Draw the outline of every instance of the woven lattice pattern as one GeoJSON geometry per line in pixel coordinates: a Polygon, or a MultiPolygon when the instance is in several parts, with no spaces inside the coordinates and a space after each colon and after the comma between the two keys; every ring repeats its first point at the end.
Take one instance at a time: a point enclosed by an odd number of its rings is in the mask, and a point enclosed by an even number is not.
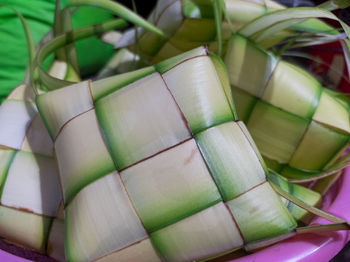
{"type": "MultiPolygon", "coordinates": [[[[50,237],[57,238],[57,234],[51,234],[51,229],[62,235],[63,231],[57,232],[63,228],[62,220],[56,218],[62,197],[59,187],[59,177],[56,162],[53,156],[53,144],[42,122],[34,103],[34,95],[31,89],[23,85],[19,85],[3,103],[0,110],[0,120],[2,124],[0,131],[0,181],[1,189],[0,196],[1,200],[0,213],[0,236],[8,241],[46,254],[47,241],[50,237]]],[[[51,249],[56,253],[55,247],[51,249]]]]}
{"type": "Polygon", "coordinates": [[[235,121],[229,102],[214,64],[203,47],[158,64],[154,67],[115,77],[115,84],[107,85],[110,80],[95,83],[88,81],[40,96],[37,101],[40,112],[54,137],[56,153],[66,208],[66,256],[71,261],[99,260],[104,261],[129,261],[133,259],[147,261],[158,261],[162,258],[171,261],[188,261],[228,252],[251,242],[273,237],[290,231],[297,225],[279,198],[267,182],[263,162],[242,122],[235,121]],[[51,101],[62,101],[61,107],[53,105],[51,101]],[[92,95],[85,97],[79,94],[88,92],[92,95]],[[63,121],[61,116],[71,116],[63,121]]]}
{"type": "MultiPolygon", "coordinates": [[[[232,30],[238,30],[246,23],[270,11],[284,8],[273,2],[267,1],[267,6],[239,0],[225,0],[226,10],[231,22],[231,27],[224,20],[222,25],[223,43],[223,53],[230,52],[225,55],[225,63],[230,71],[230,79],[239,114],[239,118],[245,121],[269,167],[274,169],[290,179],[306,179],[328,170],[348,145],[350,128],[349,119],[349,108],[344,108],[331,94],[327,93],[313,77],[299,68],[287,63],[278,60],[261,49],[252,47],[252,44],[236,44],[232,48],[232,40],[228,43],[232,34],[232,30]]],[[[210,51],[217,52],[216,31],[211,1],[159,0],[149,19],[167,34],[168,38],[162,38],[150,32],[143,31],[138,42],[138,50],[145,58],[154,63],[202,45],[207,45],[210,51]]],[[[259,43],[260,46],[269,47],[283,40],[287,34],[282,33],[266,38],[259,43]]],[[[323,29],[332,29],[323,23],[323,29]]],[[[300,25],[299,30],[307,29],[300,25]]]]}
{"type": "Polygon", "coordinates": [[[324,168],[337,158],[349,142],[350,125],[349,120],[349,107],[341,103],[329,93],[309,74],[300,68],[283,61],[279,61],[270,54],[259,48],[255,44],[240,36],[234,36],[230,41],[225,60],[229,73],[234,98],[239,116],[246,124],[263,156],[280,163],[276,169],[289,178],[298,178],[302,170],[320,170],[324,168]]]}
{"type": "MultiPolygon", "coordinates": [[[[209,0],[202,0],[198,1],[188,0],[158,0],[156,5],[149,17],[148,20],[166,33],[166,37],[162,37],[143,29],[134,50],[144,58],[153,64],[163,60],[174,56],[202,45],[207,45],[211,51],[217,53],[218,49],[213,2],[209,0]]],[[[226,14],[223,18],[222,27],[223,52],[225,52],[227,42],[230,38],[233,32],[240,30],[244,25],[265,14],[278,10],[284,9],[284,6],[274,1],[268,0],[263,3],[258,1],[234,0],[224,0],[226,14]]],[[[309,32],[314,25],[320,30],[326,32],[332,31],[332,27],[320,21],[312,20],[312,23],[303,23],[294,25],[292,30],[309,32]]],[[[265,48],[271,47],[279,43],[291,34],[287,31],[282,31],[259,41],[259,44],[265,48]]],[[[124,35],[123,43],[132,42],[134,34],[130,32],[124,35]]],[[[133,49],[134,45],[129,47],[133,49]]]]}
{"type": "MultiPolygon", "coordinates": [[[[167,37],[163,38],[153,33],[147,31],[143,31],[138,42],[138,51],[147,59],[155,63],[182,53],[202,45],[208,45],[210,50],[215,52],[217,49],[216,31],[214,17],[212,2],[208,1],[169,0],[159,0],[155,8],[149,18],[150,22],[155,25],[166,33],[167,37]]],[[[236,31],[246,23],[266,13],[270,10],[280,9],[282,7],[273,2],[269,1],[265,3],[267,6],[247,1],[235,0],[225,0],[225,4],[233,27],[236,31]]],[[[231,32],[228,23],[224,22],[222,26],[224,42],[230,38],[231,32]]],[[[274,42],[282,40],[278,38],[266,41],[270,45],[274,42]]]]}

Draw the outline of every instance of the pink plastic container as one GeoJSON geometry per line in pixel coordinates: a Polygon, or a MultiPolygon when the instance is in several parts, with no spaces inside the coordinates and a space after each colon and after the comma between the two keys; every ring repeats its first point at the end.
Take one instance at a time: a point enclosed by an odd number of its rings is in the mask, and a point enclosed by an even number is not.
{"type": "MultiPolygon", "coordinates": [[[[294,237],[281,242],[263,250],[247,256],[233,260],[231,261],[240,262],[268,262],[272,261],[277,262],[327,262],[335,256],[344,246],[350,239],[350,231],[339,231],[337,232],[332,232],[313,234],[305,234],[294,237]]],[[[344,173],[332,187],[324,198],[324,204],[322,209],[350,222],[350,167],[348,167],[344,173]]],[[[0,250],[0,261],[13,262],[28,262],[29,260],[15,256],[4,251],[0,250]]],[[[331,223],[326,220],[316,217],[311,224],[326,224],[331,223]]]]}

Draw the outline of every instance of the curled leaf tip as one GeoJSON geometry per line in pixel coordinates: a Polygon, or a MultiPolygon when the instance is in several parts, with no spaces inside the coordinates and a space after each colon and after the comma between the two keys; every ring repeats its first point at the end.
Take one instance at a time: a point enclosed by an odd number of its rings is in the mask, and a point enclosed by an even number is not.
{"type": "Polygon", "coordinates": [[[69,0],[66,7],[79,6],[91,6],[103,9],[108,11],[115,15],[116,15],[132,23],[152,32],[159,35],[164,37],[166,36],[164,32],[144,19],[128,8],[116,2],[109,0],[69,0]]]}

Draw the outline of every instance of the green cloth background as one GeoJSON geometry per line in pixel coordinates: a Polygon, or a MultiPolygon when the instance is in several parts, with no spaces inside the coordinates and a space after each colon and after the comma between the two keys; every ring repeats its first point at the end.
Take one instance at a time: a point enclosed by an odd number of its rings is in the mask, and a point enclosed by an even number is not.
{"type": "MultiPolygon", "coordinates": [[[[12,89],[18,85],[23,80],[28,57],[25,38],[21,23],[16,15],[9,8],[0,8],[0,103],[12,89]]],[[[43,35],[51,29],[53,22],[55,4],[55,0],[1,0],[0,4],[13,7],[24,16],[31,30],[35,44],[39,41],[43,35]]],[[[113,53],[113,46],[104,43],[97,37],[93,37],[80,41],[76,43],[79,65],[83,76],[91,75],[104,65],[108,59],[113,53]]],[[[73,27],[78,27],[97,23],[108,20],[114,17],[103,10],[91,7],[83,7],[73,14],[73,27]]],[[[68,0],[62,0],[63,7],[68,0]]]]}

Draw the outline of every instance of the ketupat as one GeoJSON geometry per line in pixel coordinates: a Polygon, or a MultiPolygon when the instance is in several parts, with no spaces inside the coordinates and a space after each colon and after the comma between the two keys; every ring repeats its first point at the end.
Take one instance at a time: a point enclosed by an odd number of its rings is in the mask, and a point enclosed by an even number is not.
{"type": "MultiPolygon", "coordinates": [[[[294,8],[292,9],[282,10],[262,16],[247,24],[239,31],[240,34],[255,41],[259,41],[265,37],[275,33],[277,31],[287,27],[292,23],[302,21],[306,18],[315,17],[320,17],[325,18],[339,22],[343,29],[345,38],[343,43],[348,43],[350,35],[350,28],[329,11],[319,8],[294,8]]],[[[335,156],[333,160],[328,163],[322,170],[304,170],[292,168],[287,169],[283,172],[294,182],[305,182],[320,178],[334,174],[332,177],[328,177],[324,179],[319,180],[315,186],[319,192],[325,192],[329,186],[339,175],[339,171],[349,164],[348,155],[339,159],[335,156]]],[[[343,132],[346,137],[349,132],[339,129],[339,119],[346,126],[349,120],[347,118],[348,104],[347,99],[343,100],[344,95],[322,89],[322,92],[326,92],[333,107],[331,111],[317,110],[313,118],[318,122],[321,117],[321,122],[327,126],[327,122],[332,114],[337,115],[339,111],[342,115],[336,117],[333,125],[333,129],[343,132]]],[[[313,82],[317,84],[310,75],[299,69],[299,73],[295,74],[305,80],[305,83],[309,82],[313,82]],[[302,77],[303,73],[306,76],[302,77]]],[[[325,131],[322,135],[332,142],[325,145],[331,147],[340,141],[335,141],[333,134],[331,129],[325,137],[325,131]]],[[[266,159],[269,164],[279,171],[284,166],[274,160],[266,159]]],[[[303,97],[305,103],[304,108],[305,110],[306,101],[311,97],[303,97]]],[[[338,156],[340,155],[344,148],[340,148],[338,152],[338,156]]],[[[327,156],[326,152],[320,151],[323,157],[327,156]]],[[[311,143],[319,145],[317,139],[311,143]]],[[[264,68],[268,75],[269,68],[264,68]]],[[[344,45],[344,49],[349,48],[350,46],[344,45]]],[[[313,87],[308,87],[309,92],[313,87]]],[[[298,98],[298,93],[294,95],[298,98]]],[[[268,67],[274,66],[270,64],[268,67]]]]}
{"type": "MultiPolygon", "coordinates": [[[[161,29],[166,33],[166,38],[151,32],[140,31],[136,46],[130,46],[131,49],[149,62],[156,63],[160,61],[197,47],[201,45],[208,45],[210,50],[216,52],[218,50],[216,22],[213,7],[213,1],[209,0],[159,0],[155,8],[149,17],[149,21],[161,29]]],[[[222,22],[222,36],[225,44],[230,37],[232,32],[239,30],[242,26],[260,16],[273,11],[284,9],[285,7],[273,1],[263,1],[237,0],[217,0],[225,6],[227,17],[225,16],[222,22]]],[[[288,29],[274,34],[263,40],[260,44],[266,47],[270,47],[299,32],[309,33],[312,34],[317,32],[327,34],[337,34],[336,30],[330,26],[316,19],[310,19],[301,23],[292,26],[288,29]]],[[[122,41],[117,43],[117,46],[125,46],[129,43],[134,42],[134,32],[131,31],[123,37],[122,41]]]]}
{"type": "Polygon", "coordinates": [[[348,146],[350,136],[349,106],[341,102],[317,82],[310,74],[298,67],[278,59],[258,46],[253,42],[239,35],[233,35],[229,43],[225,59],[229,74],[232,90],[236,103],[238,115],[246,124],[263,156],[268,159],[271,166],[283,175],[292,180],[302,180],[318,175],[320,171],[329,168],[336,161],[343,150],[348,146]],[[271,160],[278,161],[272,164],[271,160]]]}
{"type": "MultiPolygon", "coordinates": [[[[63,247],[56,244],[57,239],[63,238],[64,230],[62,212],[58,212],[60,203],[62,198],[59,185],[57,165],[53,155],[53,145],[34,104],[35,95],[29,84],[25,82],[13,90],[0,107],[0,120],[2,124],[0,131],[0,145],[1,163],[0,167],[1,187],[0,236],[9,242],[51,256],[60,261],[64,261],[64,252],[63,247]],[[46,249],[49,244],[49,250],[46,249]]],[[[67,67],[63,62],[55,62],[52,70],[64,72],[67,67]]]]}
{"type": "Polygon", "coordinates": [[[110,261],[140,259],[153,261],[162,257],[171,261],[193,260],[222,254],[244,246],[250,250],[294,235],[295,221],[266,181],[266,168],[243,123],[236,120],[222,86],[228,81],[217,66],[214,56],[208,56],[205,49],[199,48],[192,51],[147,68],[94,82],[87,81],[39,96],[37,102],[39,110],[54,140],[66,210],[66,256],[69,261],[82,261],[91,260],[110,261]]]}
{"type": "MultiPolygon", "coordinates": [[[[150,243],[167,259],[189,260],[206,257],[242,246],[243,242],[235,222],[240,226],[244,239],[248,242],[287,233],[297,225],[265,179],[265,171],[255,150],[247,138],[247,132],[241,122],[236,122],[212,62],[202,47],[192,52],[143,70],[116,76],[113,82],[118,83],[118,78],[125,78],[121,85],[104,85],[105,79],[98,82],[84,82],[39,96],[36,101],[41,114],[54,139],[66,209],[66,254],[69,261],[94,260],[130,245],[129,250],[146,248],[141,258],[151,260],[157,258],[156,252],[150,243]],[[247,222],[249,212],[237,215],[241,206],[257,206],[255,194],[263,194],[274,203],[260,203],[255,211],[261,221],[254,221],[254,231],[247,222]],[[232,170],[236,170],[236,174],[244,174],[245,179],[232,177],[232,170]],[[189,236],[195,244],[183,242],[189,236]],[[188,229],[197,224],[198,228],[194,232],[188,229]],[[271,220],[270,226],[263,223],[271,220]],[[189,232],[181,234],[187,227],[189,232]],[[209,241],[209,236],[217,241],[209,241]],[[230,212],[236,216],[235,221],[230,212]],[[105,232],[104,236],[97,232],[105,232]]],[[[122,253],[131,256],[126,248],[122,253]]]]}
{"type": "MultiPolygon", "coordinates": [[[[0,143],[1,209],[0,236],[7,241],[41,253],[45,253],[59,261],[65,261],[63,243],[64,236],[63,223],[63,209],[58,207],[62,199],[59,186],[57,166],[53,154],[53,145],[37,111],[34,101],[36,91],[30,87],[30,83],[34,78],[30,61],[28,74],[22,85],[15,88],[0,108],[0,120],[3,124],[0,130],[0,143]],[[18,193],[18,188],[21,188],[21,194],[18,193]]],[[[49,73],[51,77],[64,79],[69,82],[79,80],[77,74],[73,72],[73,67],[62,61],[55,61],[52,65],[49,73]]],[[[31,40],[31,35],[24,19],[21,15],[14,11],[20,18],[26,33],[30,60],[33,59],[34,51],[34,45],[31,40]]],[[[127,23],[119,19],[105,27],[101,24],[100,32],[114,28],[123,28],[127,23]]],[[[71,29],[67,23],[67,13],[65,9],[61,14],[65,24],[63,30],[71,29]]],[[[75,50],[64,50],[60,54],[61,56],[71,58],[75,50]]],[[[42,40],[41,44],[53,37],[49,34],[42,40]]],[[[93,29],[91,35],[97,34],[93,29]]],[[[60,23],[55,20],[55,25],[60,23]]],[[[55,31],[59,34],[63,31],[55,31]]]]}
{"type": "MultiPolygon", "coordinates": [[[[17,133],[13,134],[14,130],[23,130],[28,125],[26,133],[27,135],[22,147],[24,153],[17,152],[18,156],[15,164],[14,160],[3,161],[0,166],[3,177],[9,177],[3,183],[7,182],[10,188],[17,188],[24,183],[27,189],[25,194],[16,197],[20,204],[16,206],[22,210],[11,209],[7,210],[9,207],[2,207],[2,215],[4,220],[0,221],[0,236],[13,243],[27,248],[46,253],[50,256],[60,261],[64,261],[63,242],[64,235],[63,230],[63,210],[60,211],[56,219],[41,216],[30,212],[31,206],[21,203],[26,200],[36,199],[36,206],[40,206],[40,202],[44,200],[40,193],[43,187],[50,188],[58,183],[55,181],[48,181],[41,179],[47,177],[52,177],[57,171],[49,173],[43,168],[52,165],[53,161],[48,158],[43,157],[40,155],[52,155],[52,145],[38,115],[32,119],[20,119],[20,116],[27,116],[26,109],[21,113],[17,112],[17,117],[18,121],[16,126],[7,125],[7,121],[3,121],[5,127],[0,129],[2,136],[6,141],[1,148],[2,154],[11,157],[13,150],[9,149],[15,145],[10,145],[9,141],[6,137],[10,134],[19,141],[24,140],[17,133]],[[26,165],[26,173],[28,176],[28,170],[32,170],[30,178],[35,181],[39,188],[33,186],[27,183],[26,179],[17,179],[21,172],[15,167],[26,165]],[[29,227],[33,230],[30,232],[26,231],[29,227]],[[13,219],[18,216],[18,220],[13,219]],[[23,227],[18,227],[18,225],[23,225],[23,227]],[[21,155],[28,156],[24,158],[21,155]],[[35,154],[31,154],[34,150],[35,154]],[[25,234],[26,238],[22,238],[25,234]]],[[[17,107],[21,107],[22,103],[28,103],[34,99],[34,94],[28,85],[22,85],[16,88],[0,108],[0,115],[8,120],[13,119],[12,113],[6,110],[8,105],[14,103],[17,107]]],[[[68,66],[63,62],[56,61],[51,68],[50,74],[56,77],[72,81],[77,79],[71,79],[64,76],[68,66]]],[[[301,210],[292,214],[299,220],[304,221],[305,211],[301,210]]],[[[45,200],[42,205],[52,209],[57,209],[57,203],[50,203],[45,200]]],[[[304,193],[312,196],[316,194],[306,189],[302,189],[304,193]]],[[[314,198],[306,198],[310,200],[309,204],[314,205],[314,198]]],[[[36,109],[34,104],[30,104],[32,109],[36,114],[36,109]]],[[[288,208],[293,211],[293,205],[289,204],[288,208]]],[[[2,205],[6,204],[6,199],[2,202],[2,205]]],[[[7,160],[3,156],[1,160],[7,160]]],[[[7,193],[7,186],[4,187],[7,193]]],[[[49,169],[54,169],[54,166],[49,169]]],[[[15,148],[22,148],[18,146],[15,148]]]]}

